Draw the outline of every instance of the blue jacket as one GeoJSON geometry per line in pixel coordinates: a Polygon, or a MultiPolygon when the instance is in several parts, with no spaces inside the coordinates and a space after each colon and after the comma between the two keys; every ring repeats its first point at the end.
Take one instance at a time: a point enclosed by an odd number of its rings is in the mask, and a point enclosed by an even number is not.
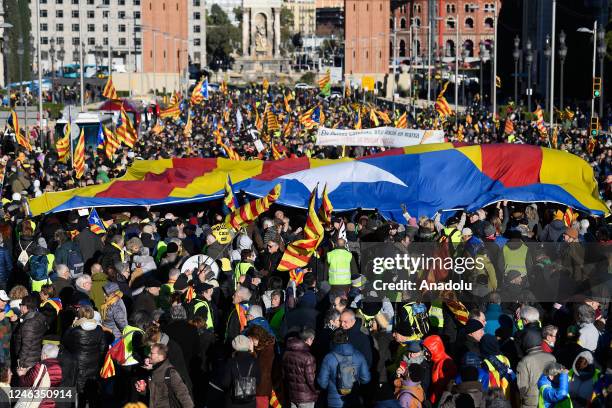
{"type": "MultiPolygon", "coordinates": [[[[489,383],[489,372],[486,368],[479,367],[478,369],[479,373],[479,377],[478,381],[481,383],[483,392],[484,391],[488,391],[489,383]]],[[[460,374],[458,374],[455,379],[455,383],[457,384],[461,384],[462,380],[460,374]]]]}
{"type": "Polygon", "coordinates": [[[13,269],[13,265],[12,258],[8,249],[8,248],[3,245],[0,248],[0,286],[6,288],[7,283],[10,278],[13,269]]]}
{"type": "Polygon", "coordinates": [[[260,326],[265,329],[268,333],[274,337],[275,337],[275,335],[269,323],[265,318],[261,317],[258,317],[254,319],[247,322],[247,325],[243,331],[242,334],[246,335],[246,333],[250,327],[255,326],[260,326]]]}
{"type": "Polygon", "coordinates": [[[500,327],[499,317],[503,314],[501,307],[502,306],[498,304],[492,303],[487,306],[485,313],[486,321],[485,330],[485,334],[495,335],[495,331],[500,327]]]}
{"type": "Polygon", "coordinates": [[[361,384],[368,384],[371,378],[368,366],[364,356],[349,343],[346,344],[333,344],[332,351],[326,355],[321,364],[321,368],[317,380],[320,387],[328,391],[327,402],[329,407],[338,408],[344,407],[345,404],[352,406],[359,405],[359,396],[354,392],[345,396],[341,396],[338,391],[336,385],[336,381],[338,361],[333,352],[345,356],[352,356],[352,360],[357,376],[356,381],[361,384]]]}
{"type": "Polygon", "coordinates": [[[543,392],[543,399],[545,408],[549,408],[554,407],[556,403],[561,401],[569,397],[568,390],[568,373],[561,373],[559,376],[559,387],[555,389],[552,383],[546,375],[542,375],[538,381],[538,389],[542,391],[542,387],[546,386],[543,392]]]}

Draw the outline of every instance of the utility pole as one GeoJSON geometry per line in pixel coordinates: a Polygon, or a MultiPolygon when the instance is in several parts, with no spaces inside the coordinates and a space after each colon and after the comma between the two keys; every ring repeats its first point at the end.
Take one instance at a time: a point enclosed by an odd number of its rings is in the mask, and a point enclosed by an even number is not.
{"type": "MultiPolygon", "coordinates": [[[[596,73],[596,61],[597,39],[597,20],[594,21],[593,34],[593,52],[592,75],[592,81],[594,80],[596,73]]],[[[595,95],[592,95],[591,102],[591,118],[595,117],[594,116],[595,95]]]]}
{"type": "MultiPolygon", "coordinates": [[[[550,84],[549,115],[551,134],[552,135],[554,124],[554,94],[555,62],[554,64],[555,58],[556,34],[556,0],[552,0],[552,36],[551,47],[550,70],[551,73],[550,84]]],[[[549,137],[549,147],[551,146],[549,137]]],[[[561,105],[559,109],[563,109],[561,105]]]]}

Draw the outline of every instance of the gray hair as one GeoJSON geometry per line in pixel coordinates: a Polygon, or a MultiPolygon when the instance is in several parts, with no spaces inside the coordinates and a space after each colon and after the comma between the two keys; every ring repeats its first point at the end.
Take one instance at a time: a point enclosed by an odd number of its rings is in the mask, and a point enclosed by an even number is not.
{"type": "Polygon", "coordinates": [[[172,279],[177,279],[181,273],[181,271],[180,270],[176,268],[172,268],[169,272],[169,278],[172,279]]]}
{"type": "Polygon", "coordinates": [[[576,322],[580,325],[584,325],[593,323],[595,319],[595,311],[590,305],[584,304],[580,304],[577,308],[575,312],[575,318],[576,322]]]}
{"type": "Polygon", "coordinates": [[[252,317],[254,318],[263,317],[263,311],[260,305],[251,305],[249,309],[247,314],[252,317]]]}
{"type": "Polygon", "coordinates": [[[63,264],[57,264],[55,269],[58,275],[62,276],[67,273],[68,273],[69,275],[70,271],[67,265],[63,264]]]}
{"type": "Polygon", "coordinates": [[[545,367],[543,372],[546,376],[550,376],[553,377],[561,373],[561,371],[565,368],[560,363],[554,362],[549,362],[545,367]]]}
{"type": "Polygon", "coordinates": [[[239,286],[237,290],[238,293],[243,300],[244,301],[248,301],[250,300],[252,295],[250,290],[247,288],[243,286],[239,286]]]}
{"type": "Polygon", "coordinates": [[[178,304],[180,305],[174,305],[172,306],[170,311],[170,315],[173,320],[186,320],[187,318],[187,314],[185,309],[182,305],[178,304]]]}
{"type": "Polygon", "coordinates": [[[520,318],[524,320],[528,323],[533,323],[539,321],[540,317],[539,311],[534,307],[530,306],[522,306],[520,310],[520,318]]]}
{"type": "Polygon", "coordinates": [[[262,228],[265,229],[273,226],[274,224],[274,223],[271,219],[267,218],[264,218],[262,222],[262,228]]]}
{"type": "Polygon", "coordinates": [[[550,336],[556,334],[558,331],[558,327],[557,327],[553,325],[547,325],[542,328],[542,337],[545,338],[548,336],[550,336]]]}
{"type": "Polygon", "coordinates": [[[78,277],[75,282],[75,285],[80,288],[84,288],[83,284],[84,285],[87,282],[92,282],[91,276],[87,275],[82,275],[78,277]]]}
{"type": "Polygon", "coordinates": [[[314,339],[316,334],[315,330],[312,328],[308,327],[304,327],[299,334],[299,338],[303,341],[306,341],[310,339],[314,339]]]}
{"type": "Polygon", "coordinates": [[[52,358],[54,359],[58,357],[59,352],[59,348],[57,345],[51,344],[46,344],[42,346],[41,355],[41,359],[47,359],[52,358]]]}
{"type": "Polygon", "coordinates": [[[339,313],[336,309],[332,309],[328,311],[325,317],[324,323],[326,328],[332,328],[328,325],[330,321],[338,319],[340,316],[340,311],[339,313]]]}
{"type": "Polygon", "coordinates": [[[356,316],[354,311],[350,309],[346,309],[340,314],[345,314],[349,315],[352,319],[354,321],[356,320],[356,316]]]}

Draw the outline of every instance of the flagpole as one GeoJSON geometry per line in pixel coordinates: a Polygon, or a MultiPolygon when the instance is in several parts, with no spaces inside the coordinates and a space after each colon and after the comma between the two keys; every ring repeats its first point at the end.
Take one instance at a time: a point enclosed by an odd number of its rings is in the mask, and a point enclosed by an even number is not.
{"type": "Polygon", "coordinates": [[[551,49],[550,68],[551,72],[550,91],[549,119],[550,125],[550,134],[548,138],[549,147],[552,147],[551,143],[551,139],[554,127],[554,89],[555,67],[555,51],[556,37],[555,33],[556,27],[556,0],[552,0],[552,36],[551,49]]]}

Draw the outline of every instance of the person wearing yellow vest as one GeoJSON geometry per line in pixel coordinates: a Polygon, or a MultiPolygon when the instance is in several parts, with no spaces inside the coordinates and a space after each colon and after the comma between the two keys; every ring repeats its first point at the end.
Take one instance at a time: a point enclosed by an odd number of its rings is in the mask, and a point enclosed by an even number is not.
{"type": "Polygon", "coordinates": [[[236,265],[233,272],[233,278],[234,288],[235,290],[240,282],[240,278],[245,275],[250,269],[254,268],[255,254],[253,250],[249,249],[243,249],[240,254],[241,260],[236,265]]]}
{"type": "Polygon", "coordinates": [[[449,242],[449,248],[454,252],[461,244],[462,240],[462,236],[461,232],[465,226],[466,218],[465,212],[461,214],[461,218],[452,215],[446,222],[446,226],[440,223],[441,213],[437,213],[434,218],[434,226],[440,237],[440,241],[445,241],[449,242]]]}
{"type": "Polygon", "coordinates": [[[573,407],[569,394],[568,389],[568,370],[564,368],[561,364],[554,362],[550,362],[544,369],[544,371],[538,381],[539,396],[538,399],[538,408],[567,407],[573,407]]]}
{"type": "Polygon", "coordinates": [[[141,357],[139,352],[144,342],[145,332],[140,328],[132,325],[128,325],[124,327],[122,333],[122,337],[124,342],[125,352],[125,361],[120,365],[125,366],[130,366],[135,365],[140,363],[141,357]]]}
{"type": "Polygon", "coordinates": [[[346,240],[339,238],[336,243],[335,249],[327,253],[328,278],[328,282],[331,286],[333,292],[334,288],[343,290],[345,292],[349,290],[351,285],[351,275],[353,274],[358,275],[358,270],[355,261],[351,252],[346,249],[346,240]]]}
{"type": "Polygon", "coordinates": [[[243,331],[247,324],[247,315],[250,304],[249,304],[252,295],[251,291],[247,288],[239,285],[234,294],[232,300],[233,304],[227,322],[225,336],[226,342],[229,342],[243,331]]]}
{"type": "Polygon", "coordinates": [[[170,299],[175,290],[174,291],[174,286],[176,281],[181,274],[180,269],[174,268],[169,271],[169,277],[167,282],[161,285],[160,292],[158,298],[158,304],[161,309],[165,311],[169,309],[171,305],[170,303],[170,299]]]}
{"type": "Polygon", "coordinates": [[[521,273],[524,278],[527,274],[527,268],[530,263],[528,260],[528,248],[521,239],[521,233],[518,231],[510,231],[510,239],[504,246],[502,250],[504,258],[504,269],[505,273],[511,270],[515,270],[521,273]]]}
{"type": "Polygon", "coordinates": [[[196,317],[201,317],[206,323],[206,328],[210,330],[214,330],[214,323],[216,319],[216,308],[212,301],[212,297],[214,286],[206,282],[204,283],[199,283],[195,285],[196,299],[190,304],[194,307],[190,311],[191,318],[196,317]]]}

